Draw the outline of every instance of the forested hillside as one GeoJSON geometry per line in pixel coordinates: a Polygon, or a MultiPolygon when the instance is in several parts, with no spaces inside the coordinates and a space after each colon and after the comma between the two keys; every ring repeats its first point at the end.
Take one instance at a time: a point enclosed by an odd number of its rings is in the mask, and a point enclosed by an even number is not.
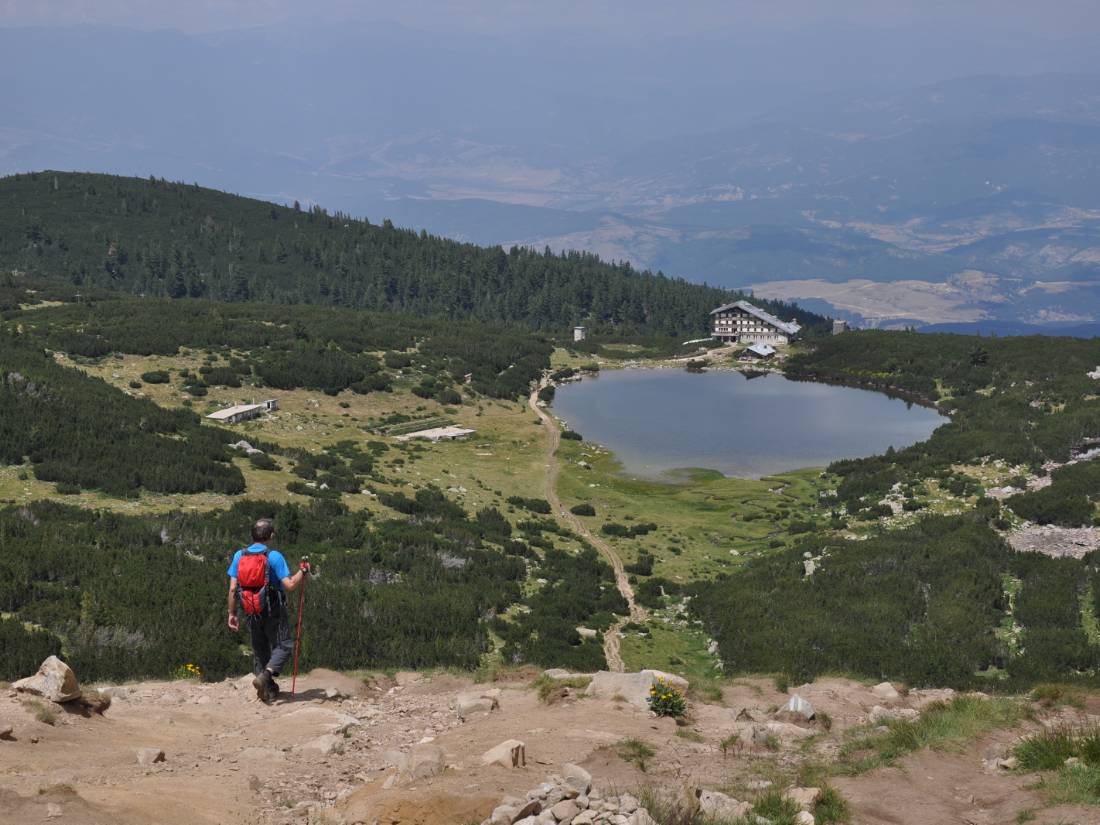
{"type": "Polygon", "coordinates": [[[995,511],[986,506],[964,517],[928,517],[913,527],[857,541],[816,539],[774,556],[753,561],[735,575],[696,586],[692,607],[718,642],[727,668],[737,672],[779,671],[800,682],[826,672],[851,672],[878,679],[901,679],[913,685],[989,686],[992,673],[1007,675],[1007,685],[1026,687],[1037,681],[1093,677],[1100,666],[1100,646],[1086,634],[1097,614],[1100,579],[1096,552],[1084,560],[1054,559],[1035,553],[1015,553],[983,522],[995,511]],[[804,575],[802,550],[820,556],[813,576],[804,575]]]}
{"type": "MultiPolygon", "coordinates": [[[[1000,338],[873,331],[858,331],[816,340],[810,349],[793,357],[788,364],[788,377],[841,383],[903,393],[950,411],[952,421],[938,428],[928,440],[899,451],[864,459],[836,462],[830,469],[844,477],[837,494],[850,513],[874,505],[896,482],[951,475],[953,465],[991,458],[1039,471],[1047,461],[1063,463],[1100,434],[1100,381],[1088,376],[1100,363],[1100,341],[1038,336],[1000,338]]],[[[1095,510],[1087,500],[1100,498],[1094,479],[1095,470],[1087,466],[1071,471],[1054,472],[1054,483],[1036,505],[1034,493],[1009,502],[1024,517],[1063,523],[1089,523],[1095,510]]]]}
{"type": "MultiPolygon", "coordinates": [[[[143,296],[334,305],[439,317],[488,320],[561,331],[576,323],[622,331],[696,336],[705,330],[710,309],[731,299],[734,293],[634,270],[629,264],[609,264],[590,254],[573,252],[560,255],[523,249],[484,248],[401,229],[314,209],[290,208],[184,184],[90,174],[44,172],[0,179],[0,269],[25,273],[31,278],[88,290],[108,290],[143,296]]],[[[761,301],[770,310],[810,325],[823,319],[787,305],[761,301]]],[[[0,281],[0,293],[12,287],[11,275],[0,281]]]]}
{"type": "Polygon", "coordinates": [[[230,494],[243,492],[245,482],[239,470],[231,465],[226,447],[233,435],[216,427],[201,426],[197,415],[187,410],[166,410],[147,400],[132,398],[101,381],[59,365],[40,349],[0,330],[0,464],[20,464],[29,459],[39,480],[58,482],[61,488],[97,488],[119,495],[131,495],[143,488],[151,491],[190,493],[208,490],[230,494]]]}

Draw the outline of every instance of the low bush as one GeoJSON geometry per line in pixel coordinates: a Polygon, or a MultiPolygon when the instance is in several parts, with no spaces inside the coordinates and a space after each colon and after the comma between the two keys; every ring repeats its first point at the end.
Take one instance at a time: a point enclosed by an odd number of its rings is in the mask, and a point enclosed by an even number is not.
{"type": "Polygon", "coordinates": [[[588,503],[581,503],[570,508],[570,512],[575,515],[591,517],[596,515],[595,507],[588,503]]]}
{"type": "Polygon", "coordinates": [[[684,716],[687,710],[687,701],[683,692],[666,680],[657,679],[651,687],[647,701],[651,710],[659,717],[668,717],[679,718],[684,716]]]}
{"type": "Polygon", "coordinates": [[[143,373],[141,376],[141,380],[148,384],[165,384],[170,382],[170,374],[165,370],[156,370],[143,373]]]}

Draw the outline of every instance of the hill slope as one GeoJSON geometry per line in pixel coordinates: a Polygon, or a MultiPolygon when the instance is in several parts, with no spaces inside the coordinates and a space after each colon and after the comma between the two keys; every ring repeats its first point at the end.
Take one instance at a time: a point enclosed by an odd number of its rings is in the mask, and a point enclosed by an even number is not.
{"type": "MultiPolygon", "coordinates": [[[[581,322],[595,326],[675,335],[700,332],[710,309],[730,299],[727,291],[633,270],[629,264],[607,264],[594,255],[480,247],[395,228],[387,221],[382,227],[317,208],[303,211],[189,185],[91,174],[41,173],[0,179],[0,265],[50,282],[143,295],[339,305],[426,315],[501,321],[557,330],[581,322]]],[[[821,318],[773,303],[770,308],[809,324],[821,318]]]]}

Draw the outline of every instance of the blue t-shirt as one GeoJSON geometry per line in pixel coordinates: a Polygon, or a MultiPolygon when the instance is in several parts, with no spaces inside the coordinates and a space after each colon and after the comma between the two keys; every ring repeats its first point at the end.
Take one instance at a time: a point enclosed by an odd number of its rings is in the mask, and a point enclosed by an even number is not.
{"type": "Polygon", "coordinates": [[[279,591],[283,589],[281,582],[282,579],[290,576],[289,567],[284,557],[279,551],[267,548],[263,543],[255,543],[244,549],[236,552],[228,569],[228,577],[237,578],[238,564],[243,553],[262,553],[265,549],[268,550],[268,572],[270,584],[279,591]]]}

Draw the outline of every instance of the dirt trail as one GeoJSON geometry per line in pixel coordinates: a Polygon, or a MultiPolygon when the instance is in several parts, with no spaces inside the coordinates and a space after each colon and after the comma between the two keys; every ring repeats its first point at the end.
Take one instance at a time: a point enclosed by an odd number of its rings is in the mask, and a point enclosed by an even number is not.
{"type": "Polygon", "coordinates": [[[561,438],[561,432],[555,420],[538,405],[538,393],[546,384],[544,380],[529,396],[529,406],[541,420],[548,437],[545,488],[545,497],[555,514],[574,532],[593,545],[613,568],[618,589],[628,604],[629,614],[612,625],[604,635],[604,652],[609,670],[620,672],[625,671],[620,651],[621,628],[629,622],[644,622],[648,617],[647,611],[635,601],[634,593],[621,559],[612,547],[594,533],[563,505],[555,490],[560,469],[557,454],[561,438]]]}
{"type": "MultiPolygon", "coordinates": [[[[250,676],[217,683],[143,683],[129,685],[103,716],[84,716],[59,709],[52,725],[39,720],[24,696],[0,689],[0,726],[12,726],[10,737],[0,739],[0,825],[22,825],[297,825],[377,823],[384,825],[450,825],[486,818],[504,794],[523,795],[568,761],[587,767],[600,790],[654,788],[677,794],[686,786],[734,789],[739,798],[752,798],[747,783],[765,777],[793,776],[804,759],[816,764],[834,759],[850,728],[867,723],[870,709],[883,701],[867,685],[834,677],[796,688],[799,694],[832,719],[830,729],[810,725],[817,738],[809,743],[794,725],[780,723],[772,743],[754,745],[753,726],[773,724],[774,710],[788,699],[769,678],[747,676],[725,686],[721,702],[693,701],[690,739],[673,718],[652,718],[641,697],[567,697],[548,704],[530,686],[533,668],[490,686],[446,673],[378,675],[368,681],[318,670],[299,679],[299,693],[265,707],[254,698],[250,676]],[[397,776],[394,763],[417,748],[419,742],[442,750],[443,773],[419,778],[397,776]],[[514,769],[482,764],[483,752],[516,736],[526,743],[527,767],[514,769]],[[617,742],[640,737],[659,754],[644,771],[617,756],[617,742]],[[461,694],[484,695],[490,687],[500,707],[462,720],[456,709],[461,694]],[[137,763],[137,748],[163,749],[166,760],[145,766],[137,763]],[[736,747],[727,749],[730,735],[740,737],[736,747]]],[[[1023,810],[1035,810],[1035,825],[1069,822],[1096,825],[1097,808],[1045,807],[1033,774],[987,768],[982,760],[1007,754],[1020,735],[1040,729],[1040,722],[1028,722],[1018,730],[998,730],[956,751],[923,751],[900,760],[899,767],[834,780],[852,806],[853,825],[1014,824],[1023,810]]],[[[1081,726],[1100,710],[1100,699],[1089,698],[1085,708],[1041,712],[1047,726],[1081,726]]],[[[893,704],[918,709],[944,696],[942,692],[913,690],[893,704]]]]}

